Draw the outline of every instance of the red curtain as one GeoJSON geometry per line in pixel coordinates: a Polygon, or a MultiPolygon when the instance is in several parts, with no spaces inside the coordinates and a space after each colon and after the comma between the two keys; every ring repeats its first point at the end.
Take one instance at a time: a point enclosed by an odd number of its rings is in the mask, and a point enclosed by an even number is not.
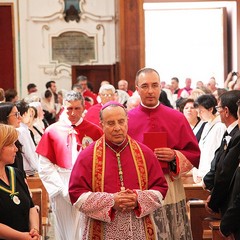
{"type": "Polygon", "coordinates": [[[9,88],[14,88],[15,67],[14,66],[14,55],[15,57],[14,51],[13,26],[12,5],[0,5],[0,87],[6,90],[9,88]]]}

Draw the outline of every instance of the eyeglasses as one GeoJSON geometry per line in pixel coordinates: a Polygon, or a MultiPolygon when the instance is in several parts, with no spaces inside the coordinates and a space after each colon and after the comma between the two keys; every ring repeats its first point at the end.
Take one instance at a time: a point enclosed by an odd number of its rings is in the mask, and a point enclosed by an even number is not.
{"type": "Polygon", "coordinates": [[[112,97],[114,95],[112,94],[101,94],[101,96],[106,97],[112,97]]]}
{"type": "Polygon", "coordinates": [[[222,106],[215,106],[215,108],[219,113],[220,108],[225,108],[222,106]]]}
{"type": "Polygon", "coordinates": [[[20,112],[16,112],[14,113],[9,115],[6,117],[15,116],[17,118],[19,118],[21,116],[20,112]]]}

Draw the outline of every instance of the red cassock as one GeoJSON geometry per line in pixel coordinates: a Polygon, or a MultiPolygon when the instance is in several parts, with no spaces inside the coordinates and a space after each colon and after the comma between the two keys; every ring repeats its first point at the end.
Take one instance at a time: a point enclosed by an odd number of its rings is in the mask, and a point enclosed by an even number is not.
{"type": "Polygon", "coordinates": [[[86,97],[90,99],[92,103],[92,105],[94,105],[98,103],[97,100],[97,95],[94,93],[88,90],[85,90],[82,94],[85,99],[86,97]]]}
{"type": "Polygon", "coordinates": [[[102,105],[103,104],[100,103],[96,104],[90,107],[87,112],[84,118],[86,120],[90,122],[95,124],[100,127],[100,119],[99,114],[102,107],[102,105]]]}
{"type": "MultiPolygon", "coordinates": [[[[72,203],[75,203],[81,194],[92,190],[92,173],[93,157],[93,153],[94,143],[87,148],[81,152],[77,159],[71,174],[70,183],[70,196],[72,203]]],[[[160,168],[160,164],[157,160],[152,151],[148,149],[144,144],[139,143],[145,157],[146,161],[149,179],[148,180],[148,189],[156,190],[160,192],[165,197],[167,190],[167,184],[165,179],[163,173],[160,168]]],[[[121,184],[120,183],[118,169],[118,165],[115,153],[109,148],[106,148],[106,161],[105,166],[104,187],[104,191],[111,193],[119,192],[121,184]]],[[[122,168],[124,176],[124,184],[126,189],[139,189],[138,178],[136,170],[130,149],[129,145],[121,153],[121,160],[122,168]]],[[[108,144],[112,146],[111,142],[108,144]]]]}
{"type": "MultiPolygon", "coordinates": [[[[169,227],[170,237],[165,239],[185,239],[192,240],[192,235],[190,223],[187,214],[184,188],[181,180],[181,176],[190,170],[193,166],[198,167],[199,163],[200,152],[196,138],[189,124],[183,114],[178,111],[171,108],[167,107],[160,103],[156,108],[149,109],[140,105],[128,113],[129,122],[128,134],[133,138],[143,143],[143,137],[145,132],[166,132],[167,138],[167,147],[175,150],[176,156],[177,169],[176,174],[172,173],[169,168],[163,168],[168,185],[168,191],[164,201],[164,205],[167,215],[169,227]]],[[[156,211],[154,214],[154,218],[158,226],[162,226],[158,221],[160,213],[156,211]]],[[[158,239],[161,239],[161,233],[158,234],[158,239]]]]}
{"type": "MultiPolygon", "coordinates": [[[[71,169],[72,167],[72,162],[69,156],[71,156],[71,147],[69,147],[69,135],[72,130],[72,127],[63,122],[59,121],[50,126],[46,129],[44,134],[42,138],[37,147],[36,152],[41,155],[49,159],[52,163],[57,165],[62,168],[71,169]]],[[[79,146],[82,146],[85,140],[91,139],[94,141],[101,137],[103,133],[101,129],[93,124],[83,119],[82,123],[75,127],[74,129],[77,133],[76,137],[79,146]]]]}
{"type": "MultiPolygon", "coordinates": [[[[137,145],[141,148],[141,154],[137,151],[135,147],[130,147],[130,143],[122,148],[107,141],[108,148],[104,143],[102,148],[94,148],[99,145],[96,142],[81,152],[78,157],[71,174],[69,185],[69,193],[72,204],[85,215],[81,224],[83,230],[81,239],[136,239],[141,240],[150,239],[145,236],[149,235],[153,236],[155,231],[150,231],[157,228],[152,216],[153,212],[157,209],[162,209],[162,199],[165,197],[168,187],[159,163],[151,150],[142,144],[137,145]],[[119,176],[118,162],[115,151],[121,152],[120,156],[121,160],[121,165],[123,176],[124,188],[136,191],[138,198],[138,205],[137,209],[124,212],[113,210],[114,202],[114,198],[113,194],[120,191],[121,184],[119,176]],[[138,157],[144,156],[146,167],[138,169],[135,164],[141,162],[138,157]],[[99,189],[99,182],[94,180],[95,178],[104,180],[99,191],[94,191],[94,188],[99,189]],[[142,190],[139,181],[142,177],[147,188],[142,190]],[[100,158],[95,156],[103,156],[104,161],[100,158]],[[145,228],[144,223],[149,225],[145,228]],[[146,219],[151,220],[150,224],[146,219]],[[103,171],[98,171],[99,167],[103,171]],[[134,149],[133,153],[130,149],[134,149]]],[[[167,235],[167,222],[163,213],[161,217],[163,224],[161,233],[167,235]]],[[[151,239],[157,239],[153,237],[151,239]]]]}
{"type": "Polygon", "coordinates": [[[128,89],[127,92],[129,96],[132,96],[133,95],[133,91],[132,91],[128,89]]]}
{"type": "Polygon", "coordinates": [[[169,148],[173,149],[178,150],[197,168],[199,163],[200,152],[197,141],[189,124],[183,114],[178,111],[172,109],[161,104],[154,109],[149,109],[144,107],[140,105],[128,112],[129,119],[128,123],[129,127],[128,129],[128,133],[131,137],[140,142],[143,142],[143,132],[167,132],[167,144],[169,148]]]}

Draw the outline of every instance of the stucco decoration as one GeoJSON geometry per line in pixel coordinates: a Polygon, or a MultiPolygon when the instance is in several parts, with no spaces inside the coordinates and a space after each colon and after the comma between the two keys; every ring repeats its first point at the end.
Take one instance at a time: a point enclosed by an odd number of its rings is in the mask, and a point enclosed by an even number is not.
{"type": "MultiPolygon", "coordinates": [[[[49,13],[49,15],[45,15],[41,16],[41,14],[35,15],[31,15],[30,17],[29,11],[31,10],[28,10],[28,20],[30,20],[34,22],[48,22],[53,21],[57,19],[67,20],[71,20],[75,20],[78,22],[81,20],[85,20],[89,19],[93,21],[103,22],[110,21],[114,21],[115,17],[112,15],[100,15],[96,14],[93,12],[89,12],[85,10],[85,6],[89,3],[85,0],[79,0],[79,8],[78,6],[76,10],[76,3],[73,4],[71,9],[70,10],[71,5],[70,4],[69,9],[65,9],[65,4],[66,4],[64,0],[58,0],[58,6],[60,3],[61,7],[59,8],[52,8],[52,13],[49,13]],[[74,12],[74,15],[78,14],[78,17],[75,16],[73,19],[71,19],[71,15],[67,19],[65,19],[67,10],[69,10],[70,14],[74,12]]],[[[44,5],[42,1],[41,1],[43,6],[44,5]]],[[[30,1],[32,0],[27,0],[30,1]]]]}

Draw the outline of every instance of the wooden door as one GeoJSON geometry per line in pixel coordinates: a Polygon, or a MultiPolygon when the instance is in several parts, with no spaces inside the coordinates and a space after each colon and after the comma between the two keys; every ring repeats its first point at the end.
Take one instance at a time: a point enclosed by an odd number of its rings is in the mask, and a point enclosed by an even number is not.
{"type": "Polygon", "coordinates": [[[93,85],[93,89],[95,93],[98,93],[98,91],[100,87],[100,83],[105,80],[111,82],[109,83],[115,86],[116,87],[117,86],[118,76],[118,71],[116,66],[115,64],[113,65],[73,65],[72,68],[72,84],[75,84],[78,76],[83,75],[87,77],[89,82],[93,85]]]}

